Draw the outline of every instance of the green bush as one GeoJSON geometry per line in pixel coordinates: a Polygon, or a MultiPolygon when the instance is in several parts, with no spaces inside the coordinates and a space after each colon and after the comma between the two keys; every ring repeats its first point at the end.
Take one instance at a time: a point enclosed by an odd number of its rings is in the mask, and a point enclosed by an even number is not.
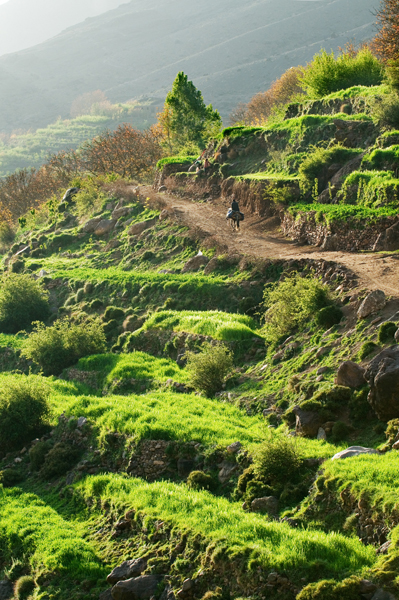
{"type": "Polygon", "coordinates": [[[5,487],[11,487],[20,482],[23,478],[21,472],[15,469],[10,468],[0,471],[0,483],[5,487]]]}
{"type": "Polygon", "coordinates": [[[41,287],[40,283],[35,281],[29,276],[25,274],[20,275],[11,273],[2,277],[0,288],[0,332],[7,333],[16,333],[21,330],[28,328],[33,321],[44,321],[50,316],[50,312],[47,292],[41,287]]]}
{"type": "Polygon", "coordinates": [[[42,377],[30,375],[12,376],[3,379],[0,394],[0,451],[8,451],[15,448],[39,434],[47,423],[50,410],[48,405],[49,389],[47,383],[42,377]]]}
{"type": "Polygon", "coordinates": [[[265,316],[265,325],[264,330],[266,338],[270,341],[276,341],[280,338],[289,334],[295,327],[303,325],[309,322],[315,313],[324,307],[330,305],[329,288],[318,279],[312,278],[306,278],[294,273],[281,282],[266,288],[264,295],[264,304],[267,309],[265,316]]]}
{"type": "Polygon", "coordinates": [[[338,145],[328,149],[321,147],[317,147],[307,154],[301,164],[298,171],[302,188],[306,192],[310,191],[315,185],[315,180],[318,182],[323,179],[321,189],[318,184],[317,194],[323,190],[328,180],[328,167],[333,164],[344,164],[363,152],[357,149],[349,149],[338,145]]]}
{"type": "Polygon", "coordinates": [[[302,462],[297,448],[295,443],[291,438],[280,435],[278,436],[270,436],[268,440],[259,445],[254,454],[254,471],[257,476],[266,481],[271,481],[272,484],[282,484],[290,480],[294,481],[298,475],[298,471],[302,462]]]}
{"type": "Polygon", "coordinates": [[[360,588],[358,579],[353,577],[339,582],[332,580],[325,580],[309,584],[297,595],[297,600],[359,600],[360,595],[359,588],[360,588]]]}
{"type": "Polygon", "coordinates": [[[352,429],[345,423],[341,421],[338,421],[333,425],[332,430],[332,436],[334,441],[340,441],[346,438],[352,429]]]}
{"type": "Polygon", "coordinates": [[[38,471],[43,465],[45,461],[46,456],[51,448],[51,444],[48,442],[39,442],[30,449],[29,454],[30,461],[31,467],[34,471],[38,471]]]}
{"type": "Polygon", "coordinates": [[[323,308],[317,313],[315,318],[317,325],[327,330],[340,322],[343,316],[342,310],[338,307],[334,305],[330,305],[323,308]]]}
{"type": "Polygon", "coordinates": [[[68,318],[57,320],[52,327],[46,327],[41,323],[35,323],[35,329],[23,344],[22,355],[39,365],[45,375],[59,375],[63,369],[73,365],[82,357],[104,352],[106,347],[105,337],[101,320],[97,318],[92,318],[80,323],[73,323],[68,318]]]}
{"type": "Polygon", "coordinates": [[[358,359],[361,361],[363,360],[379,348],[379,346],[375,343],[371,341],[366,341],[368,342],[363,343],[360,349],[357,354],[358,359]]]}
{"type": "Polygon", "coordinates": [[[82,450],[76,447],[66,443],[58,442],[47,454],[43,465],[39,473],[41,478],[46,480],[54,477],[63,475],[74,466],[79,459],[82,453],[82,450]]]}
{"type": "Polygon", "coordinates": [[[369,49],[365,48],[356,53],[344,52],[337,56],[332,52],[329,54],[323,49],[320,53],[315,55],[304,71],[303,75],[300,79],[301,84],[310,96],[321,97],[325,96],[334,92],[354,86],[373,86],[381,84],[384,76],[384,70],[382,65],[369,49]]]}
{"type": "Polygon", "coordinates": [[[393,343],[395,334],[398,328],[397,324],[391,321],[388,321],[381,324],[378,331],[378,344],[384,344],[389,342],[393,343]]]}
{"type": "Polygon", "coordinates": [[[16,600],[25,600],[34,590],[36,586],[33,577],[27,575],[20,577],[17,581],[15,585],[14,594],[16,600]]]}
{"type": "Polygon", "coordinates": [[[104,314],[104,319],[105,321],[118,320],[123,318],[125,313],[124,310],[118,307],[112,306],[108,306],[104,314]]]}
{"type": "Polygon", "coordinates": [[[214,489],[214,481],[211,475],[205,473],[202,471],[198,470],[196,471],[192,471],[189,475],[187,479],[187,484],[190,489],[199,490],[203,489],[210,490],[214,489]]]}
{"type": "Polygon", "coordinates": [[[205,393],[208,397],[212,397],[215,393],[221,390],[226,376],[231,372],[233,365],[233,358],[231,352],[222,344],[213,345],[210,343],[205,343],[202,348],[201,352],[197,354],[191,351],[186,352],[187,364],[186,368],[188,372],[191,385],[197,390],[205,393]]]}
{"type": "Polygon", "coordinates": [[[375,98],[372,107],[373,111],[372,112],[373,118],[381,128],[397,128],[399,125],[399,96],[394,92],[393,92],[390,94],[375,98]]]}

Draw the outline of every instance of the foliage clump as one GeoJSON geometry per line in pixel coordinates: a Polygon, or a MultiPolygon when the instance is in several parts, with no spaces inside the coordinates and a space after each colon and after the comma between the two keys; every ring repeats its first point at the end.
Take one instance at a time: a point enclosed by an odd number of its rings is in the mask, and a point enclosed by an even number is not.
{"type": "Polygon", "coordinates": [[[393,343],[395,334],[398,328],[397,324],[392,321],[388,321],[381,324],[378,331],[378,343],[381,344],[389,343],[389,342],[393,343]]]}
{"type": "Polygon", "coordinates": [[[18,483],[22,480],[22,473],[16,469],[8,468],[0,471],[0,484],[6,487],[11,487],[18,483]]]}
{"type": "Polygon", "coordinates": [[[322,308],[316,315],[315,319],[317,324],[324,329],[328,329],[337,324],[342,320],[343,314],[342,310],[338,307],[334,305],[329,305],[329,306],[322,308]]]}
{"type": "Polygon", "coordinates": [[[16,600],[26,600],[34,590],[36,586],[35,582],[32,576],[24,575],[18,579],[15,585],[14,593],[16,600]]]}
{"type": "Polygon", "coordinates": [[[47,424],[50,411],[48,402],[49,388],[46,381],[41,377],[31,375],[9,376],[3,380],[0,395],[0,451],[9,451],[36,436],[47,424]]]}
{"type": "Polygon", "coordinates": [[[193,387],[199,391],[204,392],[208,397],[212,397],[215,393],[221,390],[226,376],[231,372],[233,365],[233,358],[231,352],[222,344],[213,345],[207,342],[203,344],[201,352],[195,353],[190,351],[186,353],[187,363],[187,370],[189,374],[190,382],[193,387]]]}
{"type": "Polygon", "coordinates": [[[46,456],[50,450],[51,446],[49,442],[43,441],[37,443],[30,449],[29,454],[31,468],[35,471],[37,471],[41,468],[45,461],[46,456]]]}
{"type": "Polygon", "coordinates": [[[187,484],[190,489],[198,490],[203,489],[208,490],[212,490],[214,487],[214,482],[212,476],[202,471],[198,470],[196,471],[192,471],[188,477],[187,484]]]}
{"type": "Polygon", "coordinates": [[[354,577],[339,582],[332,580],[323,580],[316,583],[312,583],[303,588],[297,597],[297,600],[358,600],[359,596],[359,580],[354,577]]]}
{"type": "Polygon", "coordinates": [[[81,454],[81,449],[75,446],[62,442],[58,442],[54,446],[47,454],[39,474],[44,479],[48,479],[65,474],[67,471],[75,465],[81,454]]]}
{"type": "Polygon", "coordinates": [[[331,303],[330,299],[328,286],[322,283],[319,279],[313,278],[301,277],[298,273],[293,273],[281,282],[266,288],[264,295],[264,304],[267,309],[265,316],[265,329],[266,338],[275,341],[284,336],[289,334],[293,329],[306,323],[312,318],[315,313],[331,303]]]}
{"type": "Polygon", "coordinates": [[[268,480],[273,484],[278,483],[282,484],[292,479],[295,479],[302,462],[300,455],[294,441],[287,437],[281,435],[277,436],[271,436],[257,448],[254,457],[254,472],[264,480],[268,480]]]}
{"type": "Polygon", "coordinates": [[[22,351],[22,355],[39,365],[45,375],[59,375],[63,369],[73,365],[82,357],[104,352],[106,347],[105,336],[100,318],[92,318],[80,323],[73,323],[67,318],[56,321],[52,327],[46,327],[41,323],[37,322],[33,331],[24,343],[22,351]]]}
{"type": "Polygon", "coordinates": [[[364,360],[366,358],[379,348],[379,347],[375,342],[371,341],[366,341],[368,342],[363,343],[358,352],[357,356],[360,361],[364,360]]]}
{"type": "Polygon", "coordinates": [[[47,292],[41,287],[40,283],[31,278],[30,275],[11,273],[2,277],[0,289],[0,332],[7,333],[16,333],[24,329],[29,328],[33,321],[45,321],[50,316],[50,312],[47,292]]]}

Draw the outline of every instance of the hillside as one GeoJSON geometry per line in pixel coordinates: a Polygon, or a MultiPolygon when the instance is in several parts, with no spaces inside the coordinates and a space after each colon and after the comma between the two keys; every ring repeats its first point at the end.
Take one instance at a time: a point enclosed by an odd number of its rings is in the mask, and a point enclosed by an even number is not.
{"type": "Polygon", "coordinates": [[[69,0],[61,3],[57,3],[46,0],[8,0],[0,5],[0,56],[10,53],[19,51],[41,43],[58,34],[62,31],[87,19],[108,11],[122,4],[124,0],[69,0]]]}
{"type": "Polygon", "coordinates": [[[212,102],[225,119],[239,102],[248,100],[254,93],[264,90],[289,67],[309,61],[321,47],[334,50],[352,40],[359,42],[373,37],[373,9],[379,5],[378,0],[322,0],[318,2],[299,2],[295,0],[257,0],[244,5],[238,0],[220,0],[216,5],[208,0],[192,6],[182,0],[174,0],[167,5],[159,0],[134,0],[116,9],[82,23],[35,47],[0,58],[0,75],[2,82],[0,93],[0,132],[9,132],[13,130],[43,127],[61,117],[68,117],[72,101],[82,93],[102,89],[113,103],[143,96],[164,97],[178,71],[183,69],[201,90],[207,103],[212,102]]]}

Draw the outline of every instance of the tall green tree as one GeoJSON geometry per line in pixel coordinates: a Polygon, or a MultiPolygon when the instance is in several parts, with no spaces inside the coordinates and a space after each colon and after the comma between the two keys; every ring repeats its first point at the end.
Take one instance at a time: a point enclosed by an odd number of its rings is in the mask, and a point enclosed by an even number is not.
{"type": "Polygon", "coordinates": [[[222,121],[219,112],[210,105],[206,106],[201,93],[183,72],[179,72],[174,81],[173,86],[166,98],[163,112],[159,116],[159,123],[163,130],[165,139],[170,150],[182,150],[193,151],[204,146],[208,138],[218,133],[221,129],[222,121]]]}

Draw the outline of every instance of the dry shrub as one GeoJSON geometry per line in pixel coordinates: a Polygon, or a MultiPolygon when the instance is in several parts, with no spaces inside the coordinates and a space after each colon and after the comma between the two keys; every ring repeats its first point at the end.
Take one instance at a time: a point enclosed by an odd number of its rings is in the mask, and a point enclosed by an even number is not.
{"type": "Polygon", "coordinates": [[[90,114],[92,109],[93,105],[103,104],[109,102],[104,92],[100,90],[95,90],[97,91],[88,92],[81,95],[75,99],[72,103],[70,113],[72,118],[90,114]]]}

